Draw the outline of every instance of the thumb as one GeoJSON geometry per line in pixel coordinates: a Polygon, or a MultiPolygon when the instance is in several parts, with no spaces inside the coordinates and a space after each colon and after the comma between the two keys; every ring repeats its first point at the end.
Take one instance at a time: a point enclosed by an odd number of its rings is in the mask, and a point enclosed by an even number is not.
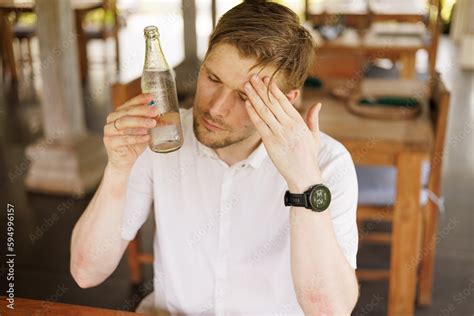
{"type": "Polygon", "coordinates": [[[308,110],[306,118],[306,122],[309,128],[312,132],[314,134],[319,134],[319,115],[322,105],[319,101],[318,103],[314,105],[308,110]]]}

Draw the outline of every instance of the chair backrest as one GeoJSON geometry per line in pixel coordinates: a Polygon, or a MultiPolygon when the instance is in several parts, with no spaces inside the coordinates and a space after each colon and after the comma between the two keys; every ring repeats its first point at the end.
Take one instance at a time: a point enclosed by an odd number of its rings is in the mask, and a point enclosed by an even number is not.
{"type": "Polygon", "coordinates": [[[434,144],[431,156],[431,170],[429,180],[428,187],[435,195],[439,196],[441,189],[441,176],[443,156],[448,118],[450,98],[450,93],[446,88],[441,78],[439,73],[435,73],[430,80],[431,88],[430,107],[430,111],[434,135],[434,144]]]}
{"type": "Polygon", "coordinates": [[[111,88],[112,103],[114,109],[124,103],[128,100],[140,94],[141,92],[141,77],[139,77],[127,83],[118,82],[114,83],[111,88]]]}

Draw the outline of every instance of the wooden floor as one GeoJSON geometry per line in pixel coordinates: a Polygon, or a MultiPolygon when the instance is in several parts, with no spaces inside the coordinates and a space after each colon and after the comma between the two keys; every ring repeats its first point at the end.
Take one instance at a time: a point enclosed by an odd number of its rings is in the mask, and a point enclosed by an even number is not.
{"type": "MultiPolygon", "coordinates": [[[[79,200],[71,198],[29,193],[25,191],[23,181],[29,165],[23,154],[26,145],[41,136],[41,114],[39,103],[41,92],[37,69],[32,75],[26,68],[18,85],[12,85],[7,82],[0,82],[0,199],[5,210],[8,202],[15,206],[15,245],[16,249],[15,296],[124,310],[131,310],[140,301],[136,291],[130,286],[126,264],[123,260],[115,272],[106,282],[94,288],[84,290],[75,285],[69,272],[69,244],[72,227],[88,204],[91,195],[79,200]]],[[[441,236],[438,245],[435,288],[433,306],[417,310],[415,315],[474,315],[474,236],[472,226],[474,222],[474,211],[472,199],[474,188],[474,73],[463,73],[456,64],[457,52],[452,42],[444,37],[441,42],[438,67],[452,93],[452,103],[447,138],[446,161],[444,172],[444,189],[447,211],[440,224],[441,236]]],[[[100,55],[103,49],[92,46],[92,53],[100,57],[91,63],[89,83],[84,90],[86,121],[89,129],[100,134],[107,114],[110,110],[109,84],[114,77],[111,73],[114,65],[105,66],[101,61],[100,55]]],[[[385,315],[387,300],[387,283],[362,283],[361,296],[354,315],[385,315]]],[[[379,247],[361,247],[358,262],[361,267],[377,261],[377,267],[387,266],[389,259],[389,250],[379,247]]],[[[0,261],[0,293],[5,293],[7,272],[5,260],[0,261]]],[[[2,212],[0,224],[0,244],[3,252],[5,243],[5,212],[2,212]]],[[[137,64],[129,64],[125,70],[132,74],[141,68],[141,58],[137,64]]],[[[122,38],[123,61],[127,60],[127,38],[122,38]]],[[[373,70],[371,75],[378,76],[394,74],[373,70]]],[[[149,268],[145,275],[149,280],[153,274],[149,268]]],[[[149,247],[152,236],[144,234],[149,247]]]]}

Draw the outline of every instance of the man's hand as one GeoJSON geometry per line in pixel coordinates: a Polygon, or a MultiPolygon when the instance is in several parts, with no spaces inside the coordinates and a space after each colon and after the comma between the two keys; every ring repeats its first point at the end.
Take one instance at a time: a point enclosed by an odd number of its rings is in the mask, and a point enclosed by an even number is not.
{"type": "Polygon", "coordinates": [[[253,75],[250,81],[243,86],[249,99],[245,102],[247,111],[262,138],[264,144],[271,159],[288,184],[290,192],[301,193],[310,185],[321,182],[318,154],[320,141],[319,132],[319,112],[321,108],[321,103],[312,106],[308,112],[306,119],[306,123],[299,113],[293,106],[285,95],[275,83],[270,84],[267,76],[262,82],[257,75],[253,75]]]}
{"type": "Polygon", "coordinates": [[[153,97],[149,94],[140,94],[118,107],[111,113],[107,116],[106,123],[104,127],[104,135],[103,139],[108,156],[108,164],[116,170],[129,171],[136,160],[146,148],[150,139],[149,130],[157,124],[155,118],[158,113],[157,108],[149,106],[148,103],[153,97]]]}

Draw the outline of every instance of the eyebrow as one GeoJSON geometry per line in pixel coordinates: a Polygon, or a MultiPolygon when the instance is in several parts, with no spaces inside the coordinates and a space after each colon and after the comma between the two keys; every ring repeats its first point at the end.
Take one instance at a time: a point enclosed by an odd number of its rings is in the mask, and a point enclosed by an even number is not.
{"type": "MultiPolygon", "coordinates": [[[[208,74],[215,76],[221,83],[223,81],[209,68],[205,65],[203,65],[203,66],[208,74]]],[[[244,95],[245,96],[247,96],[245,92],[239,89],[233,89],[233,90],[238,92],[244,95]]]]}

